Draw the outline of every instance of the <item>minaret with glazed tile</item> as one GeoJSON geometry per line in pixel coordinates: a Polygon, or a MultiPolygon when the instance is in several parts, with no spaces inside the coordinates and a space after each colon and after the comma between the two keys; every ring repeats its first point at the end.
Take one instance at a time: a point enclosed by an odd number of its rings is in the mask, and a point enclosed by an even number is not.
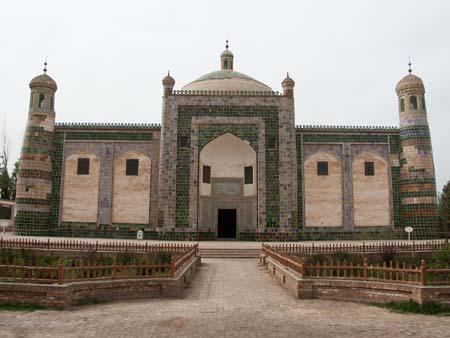
{"type": "Polygon", "coordinates": [[[423,81],[417,76],[412,74],[410,62],[409,74],[402,79],[396,86],[400,119],[400,180],[399,184],[400,190],[402,222],[404,227],[409,226],[414,228],[413,236],[420,234],[420,238],[432,238],[437,236],[438,227],[435,173],[430,133],[428,122],[423,81]]]}
{"type": "Polygon", "coordinates": [[[55,114],[54,107],[57,84],[47,73],[47,64],[45,62],[44,73],[32,79],[29,85],[31,91],[28,118],[20,159],[16,195],[17,212],[14,229],[15,233],[21,235],[48,235],[50,230],[51,198],[52,200],[53,176],[52,171],[54,156],[54,149],[53,144],[55,124],[55,114]]]}

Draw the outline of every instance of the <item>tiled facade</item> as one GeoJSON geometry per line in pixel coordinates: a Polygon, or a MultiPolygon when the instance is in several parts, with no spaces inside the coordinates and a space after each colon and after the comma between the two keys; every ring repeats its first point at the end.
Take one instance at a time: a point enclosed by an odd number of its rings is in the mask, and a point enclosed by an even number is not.
{"type": "MultiPolygon", "coordinates": [[[[238,210],[239,226],[236,238],[244,240],[358,239],[404,237],[404,226],[413,226],[416,239],[436,236],[437,227],[434,170],[430,138],[425,108],[403,110],[399,100],[400,129],[392,127],[359,127],[295,126],[294,95],[294,82],[289,76],[282,82],[283,92],[279,93],[245,75],[232,70],[233,55],[227,50],[222,56],[222,70],[203,77],[179,90],[173,90],[176,81],[169,75],[163,79],[163,98],[162,125],[130,124],[56,124],[53,103],[56,84],[45,74],[33,80],[30,86],[33,94],[20,164],[15,232],[21,234],[114,237],[135,237],[138,229],[144,230],[145,238],[162,239],[215,239],[218,233],[217,217],[210,215],[217,213],[217,197],[207,198],[200,193],[200,153],[207,144],[228,133],[247,143],[256,154],[255,175],[256,195],[252,197],[237,197],[221,204],[238,210]],[[74,169],[75,159],[91,156],[99,166],[98,173],[94,170],[84,189],[74,169]],[[124,177],[126,154],[143,160],[144,176],[134,180],[124,177]],[[323,185],[315,169],[321,159],[330,159],[330,170],[334,173],[328,184],[323,185]],[[368,161],[374,164],[377,178],[364,177],[363,165],[368,161]],[[89,204],[89,218],[77,209],[77,202],[89,204]],[[83,200],[84,193],[94,197],[95,203],[83,200]],[[221,83],[236,90],[216,90],[221,83]],[[39,94],[45,94],[45,103],[39,102],[39,94]],[[379,207],[370,206],[376,201],[379,207]]],[[[402,79],[397,89],[400,99],[414,94],[423,99],[423,89],[415,84],[402,86],[402,79]]],[[[226,187],[229,180],[243,185],[241,178],[223,178],[212,179],[214,195],[216,181],[226,187]]]]}

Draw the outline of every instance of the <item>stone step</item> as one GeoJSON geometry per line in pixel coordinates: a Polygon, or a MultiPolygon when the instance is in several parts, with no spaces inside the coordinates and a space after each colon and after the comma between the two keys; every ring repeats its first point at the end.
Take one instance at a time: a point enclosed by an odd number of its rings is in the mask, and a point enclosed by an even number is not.
{"type": "Polygon", "coordinates": [[[204,258],[255,258],[259,257],[260,251],[259,249],[227,248],[200,248],[199,251],[200,255],[204,258]]]}

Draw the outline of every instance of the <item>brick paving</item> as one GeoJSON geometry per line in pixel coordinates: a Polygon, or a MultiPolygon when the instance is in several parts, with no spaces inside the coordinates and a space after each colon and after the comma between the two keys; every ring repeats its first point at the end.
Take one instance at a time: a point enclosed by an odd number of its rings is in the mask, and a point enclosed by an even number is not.
{"type": "Polygon", "coordinates": [[[163,299],[124,301],[105,304],[79,307],[64,311],[39,311],[28,313],[0,311],[0,337],[193,337],[359,337],[450,337],[450,317],[395,314],[383,309],[356,303],[318,300],[299,300],[294,298],[278,285],[265,271],[258,267],[255,259],[204,259],[204,262],[193,282],[191,288],[187,289],[183,299],[163,299]]]}

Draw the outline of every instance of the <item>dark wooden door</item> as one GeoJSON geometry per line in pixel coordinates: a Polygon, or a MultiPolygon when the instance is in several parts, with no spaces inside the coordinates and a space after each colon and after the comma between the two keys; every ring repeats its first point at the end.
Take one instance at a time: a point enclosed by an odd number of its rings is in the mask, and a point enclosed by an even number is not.
{"type": "Polygon", "coordinates": [[[237,214],[236,209],[218,209],[218,238],[236,238],[237,218],[237,214]]]}

